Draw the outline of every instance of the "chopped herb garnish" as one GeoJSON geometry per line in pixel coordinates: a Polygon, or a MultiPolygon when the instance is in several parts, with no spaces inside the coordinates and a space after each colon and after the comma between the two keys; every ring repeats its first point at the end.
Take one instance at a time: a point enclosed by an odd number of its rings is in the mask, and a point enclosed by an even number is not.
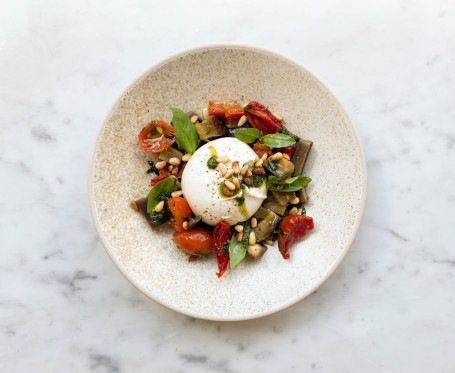
{"type": "Polygon", "coordinates": [[[207,163],[207,167],[212,170],[217,168],[218,164],[218,162],[216,160],[217,156],[216,155],[212,155],[208,160],[207,163]]]}
{"type": "Polygon", "coordinates": [[[273,171],[275,171],[278,167],[278,161],[271,158],[269,158],[266,162],[266,166],[269,166],[266,168],[268,168],[273,171]]]}
{"type": "Polygon", "coordinates": [[[256,175],[258,174],[254,174],[252,175],[253,183],[253,187],[257,188],[261,187],[265,179],[265,175],[264,174],[260,175],[262,174],[256,175]]]}
{"type": "Polygon", "coordinates": [[[306,210],[304,206],[302,206],[301,215],[307,216],[306,215],[306,210]]]}
{"type": "Polygon", "coordinates": [[[150,167],[146,172],[147,173],[151,173],[156,172],[156,168],[154,162],[149,160],[149,161],[146,162],[148,163],[150,167]]]}

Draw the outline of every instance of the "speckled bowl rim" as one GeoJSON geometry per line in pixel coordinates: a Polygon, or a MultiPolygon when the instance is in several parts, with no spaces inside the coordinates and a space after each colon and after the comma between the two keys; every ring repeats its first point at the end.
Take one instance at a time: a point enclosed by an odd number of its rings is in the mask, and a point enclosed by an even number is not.
{"type": "Polygon", "coordinates": [[[283,310],[299,302],[312,294],[330,278],[347,255],[358,233],[365,209],[367,192],[367,172],[365,155],[358,131],[349,113],[338,97],[327,84],[308,68],[296,60],[280,53],[266,48],[240,43],[212,43],[189,48],[176,52],[152,65],[133,79],[122,91],[117,97],[105,115],[97,132],[90,156],[88,174],[88,196],[91,215],[97,232],[103,246],[117,268],[130,283],[146,296],[158,303],[181,314],[196,318],[215,321],[238,321],[254,319],[270,315],[283,310]],[[281,58],[312,76],[315,80],[329,92],[337,103],[348,121],[360,151],[363,184],[360,211],[354,227],[352,235],[341,253],[326,274],[319,279],[307,292],[300,297],[278,307],[258,314],[234,317],[209,317],[175,307],[175,306],[157,298],[141,287],[124,269],[115,255],[102,231],[96,212],[94,196],[94,189],[93,178],[96,152],[100,143],[104,127],[126,93],[139,81],[158,68],[175,59],[191,53],[200,52],[211,49],[218,49],[220,48],[228,48],[258,51],[276,57],[281,58]]]}

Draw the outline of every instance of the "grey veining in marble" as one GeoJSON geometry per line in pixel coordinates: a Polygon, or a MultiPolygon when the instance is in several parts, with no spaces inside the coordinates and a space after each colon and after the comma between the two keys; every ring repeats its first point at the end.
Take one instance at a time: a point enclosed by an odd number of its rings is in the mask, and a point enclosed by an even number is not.
{"type": "Polygon", "coordinates": [[[363,1],[271,2],[147,1],[76,2],[3,0],[0,21],[0,372],[277,372],[455,372],[455,324],[455,3],[448,1],[363,1]],[[304,63],[330,85],[350,111],[364,145],[368,168],[368,198],[363,223],[349,255],[332,277],[311,297],[280,313],[252,321],[224,323],[195,320],[166,309],[143,296],[122,277],[104,251],[96,235],[89,212],[86,183],[89,153],[100,121],[116,96],[139,72],[174,51],[204,43],[225,41],[250,43],[277,50],[304,63]]]}

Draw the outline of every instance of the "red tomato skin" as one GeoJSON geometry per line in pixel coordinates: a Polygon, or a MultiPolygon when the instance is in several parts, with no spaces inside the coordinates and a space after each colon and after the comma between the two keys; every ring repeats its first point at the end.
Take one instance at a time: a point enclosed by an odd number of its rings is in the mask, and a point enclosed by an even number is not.
{"type": "Polygon", "coordinates": [[[224,221],[222,221],[216,225],[213,232],[213,248],[215,252],[219,270],[217,274],[218,278],[222,276],[226,270],[230,259],[229,255],[229,251],[225,252],[223,249],[223,244],[231,239],[232,234],[229,225],[224,221]]]}
{"type": "Polygon", "coordinates": [[[155,186],[158,182],[167,178],[168,176],[169,178],[169,174],[161,174],[151,179],[150,184],[150,186],[155,186]]]}
{"type": "Polygon", "coordinates": [[[311,217],[302,215],[287,215],[282,221],[279,226],[278,241],[278,246],[281,253],[284,259],[290,259],[289,248],[293,241],[297,239],[302,238],[305,234],[307,230],[312,230],[314,227],[313,219],[311,217]]]}
{"type": "Polygon", "coordinates": [[[141,131],[138,136],[139,141],[145,152],[152,153],[159,153],[167,149],[175,142],[175,138],[173,137],[174,129],[172,126],[163,121],[159,120],[154,122],[148,123],[141,131]],[[160,127],[164,130],[163,134],[152,137],[147,137],[156,127],[160,127]]]}
{"type": "Polygon", "coordinates": [[[251,101],[245,108],[245,114],[248,120],[253,127],[259,129],[265,135],[273,133],[281,132],[283,126],[282,125],[265,106],[255,101],[251,101]]]}
{"type": "Polygon", "coordinates": [[[288,154],[290,158],[292,158],[295,152],[296,147],[295,145],[291,145],[286,147],[277,149],[277,151],[278,151],[284,154],[284,153],[288,154]]]}
{"type": "Polygon", "coordinates": [[[192,211],[188,203],[185,198],[179,197],[172,197],[167,202],[167,207],[171,215],[170,222],[174,229],[178,232],[184,231],[183,224],[185,220],[184,217],[189,219],[192,215],[192,211]]]}
{"type": "Polygon", "coordinates": [[[212,253],[212,233],[206,229],[202,228],[194,228],[193,230],[178,232],[173,233],[173,238],[177,245],[183,249],[187,253],[191,255],[203,256],[212,253]]]}

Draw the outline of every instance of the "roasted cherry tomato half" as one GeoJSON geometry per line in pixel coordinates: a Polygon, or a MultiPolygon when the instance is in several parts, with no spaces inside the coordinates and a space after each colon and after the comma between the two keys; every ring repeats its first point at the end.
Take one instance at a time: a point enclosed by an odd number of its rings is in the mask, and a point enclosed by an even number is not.
{"type": "Polygon", "coordinates": [[[202,228],[196,228],[188,231],[176,232],[173,234],[173,238],[177,245],[183,249],[187,253],[191,255],[195,255],[199,257],[207,255],[212,252],[212,233],[206,229],[202,228]]]}
{"type": "Polygon", "coordinates": [[[279,132],[281,131],[283,126],[267,108],[261,104],[255,101],[251,101],[245,108],[245,114],[249,122],[253,127],[258,129],[263,132],[264,135],[279,132]]]}
{"type": "Polygon", "coordinates": [[[146,152],[153,153],[159,153],[167,149],[175,142],[174,133],[174,128],[170,125],[163,121],[159,120],[157,121],[153,121],[145,126],[140,133],[138,137],[141,145],[146,152]]]}
{"type": "Polygon", "coordinates": [[[223,221],[222,221],[216,225],[213,232],[213,248],[215,252],[219,270],[217,274],[218,278],[222,276],[226,270],[230,259],[229,254],[229,242],[232,235],[229,224],[223,221]]]}
{"type": "Polygon", "coordinates": [[[284,259],[289,259],[289,248],[293,241],[297,239],[302,238],[305,234],[307,230],[312,230],[314,227],[313,219],[311,217],[302,215],[287,215],[282,221],[279,226],[278,233],[278,246],[281,253],[284,259]]]}
{"type": "Polygon", "coordinates": [[[167,174],[161,174],[151,179],[150,184],[150,186],[154,186],[160,181],[164,179],[165,179],[171,175],[167,174]]]}
{"type": "Polygon", "coordinates": [[[172,197],[167,202],[167,207],[172,216],[170,218],[170,222],[174,229],[178,232],[184,231],[183,224],[184,222],[189,220],[192,215],[192,211],[188,203],[185,198],[179,197],[172,197]]]}
{"type": "Polygon", "coordinates": [[[208,106],[209,115],[216,115],[222,117],[226,119],[229,125],[235,126],[240,118],[244,115],[244,111],[240,105],[235,101],[225,101],[227,102],[217,104],[212,101],[209,101],[209,108],[208,106]]]}
{"type": "Polygon", "coordinates": [[[253,148],[253,149],[259,158],[260,158],[264,155],[262,154],[272,155],[273,153],[270,147],[266,146],[266,145],[259,141],[258,141],[254,143],[253,148]]]}

